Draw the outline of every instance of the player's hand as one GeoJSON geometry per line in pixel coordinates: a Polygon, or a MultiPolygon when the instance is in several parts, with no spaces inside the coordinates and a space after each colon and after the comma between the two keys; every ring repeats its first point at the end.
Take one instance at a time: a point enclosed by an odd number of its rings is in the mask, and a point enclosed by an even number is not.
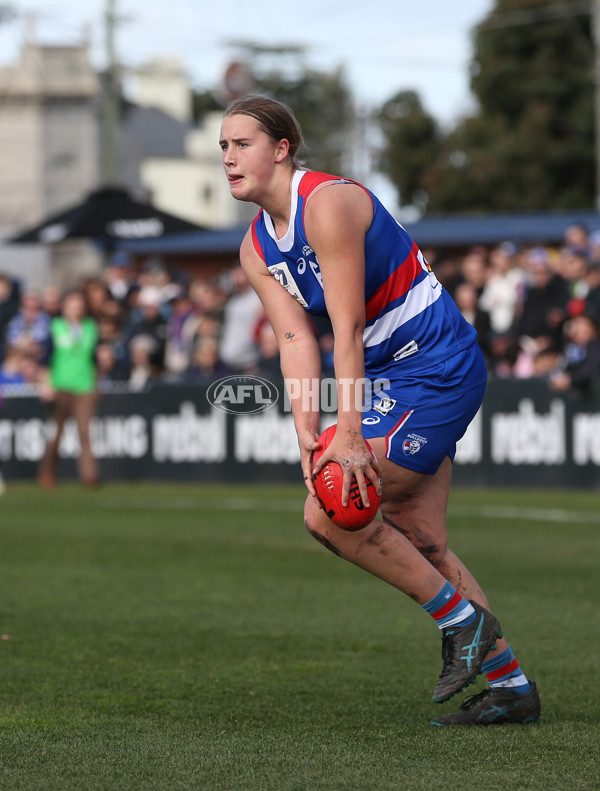
{"type": "Polygon", "coordinates": [[[367,488],[366,478],[372,482],[378,495],[381,496],[382,490],[380,477],[382,469],[378,462],[374,459],[361,433],[352,431],[340,432],[338,427],[334,438],[314,466],[311,474],[316,475],[330,460],[338,463],[342,469],[343,473],[342,504],[345,508],[348,504],[350,487],[354,476],[359,486],[362,501],[366,507],[370,506],[367,488]]]}
{"type": "Polygon", "coordinates": [[[313,460],[313,453],[321,448],[321,444],[319,441],[319,435],[317,432],[305,429],[301,429],[297,431],[301,457],[301,466],[305,483],[309,492],[313,497],[319,508],[322,508],[321,504],[317,497],[316,489],[312,478],[313,460]]]}

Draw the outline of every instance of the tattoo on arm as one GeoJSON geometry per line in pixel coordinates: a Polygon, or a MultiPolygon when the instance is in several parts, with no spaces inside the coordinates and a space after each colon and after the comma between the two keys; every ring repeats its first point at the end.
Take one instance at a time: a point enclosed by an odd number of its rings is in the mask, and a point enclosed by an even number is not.
{"type": "Polygon", "coordinates": [[[285,337],[286,340],[292,340],[295,336],[296,335],[292,332],[286,332],[284,337],[285,337]]]}

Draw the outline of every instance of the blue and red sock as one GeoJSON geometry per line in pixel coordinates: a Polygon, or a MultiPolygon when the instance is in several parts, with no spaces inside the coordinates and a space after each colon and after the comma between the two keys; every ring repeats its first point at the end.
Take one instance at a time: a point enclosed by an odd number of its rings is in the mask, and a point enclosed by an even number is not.
{"type": "Polygon", "coordinates": [[[451,626],[465,626],[472,622],[476,616],[475,610],[468,600],[464,599],[447,580],[439,593],[429,601],[421,606],[435,619],[440,630],[451,626]]]}
{"type": "Polygon", "coordinates": [[[518,693],[523,694],[527,693],[530,688],[530,684],[526,677],[523,673],[509,645],[505,650],[488,660],[484,661],[482,668],[487,677],[490,688],[505,688],[518,693]]]}

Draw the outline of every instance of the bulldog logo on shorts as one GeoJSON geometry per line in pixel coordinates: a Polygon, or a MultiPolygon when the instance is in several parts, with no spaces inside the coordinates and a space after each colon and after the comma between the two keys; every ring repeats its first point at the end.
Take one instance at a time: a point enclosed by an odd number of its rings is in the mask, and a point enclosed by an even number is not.
{"type": "Polygon", "coordinates": [[[403,443],[403,451],[405,455],[414,455],[420,451],[423,445],[427,444],[427,439],[421,436],[414,434],[409,434],[403,443]]]}
{"type": "Polygon", "coordinates": [[[412,440],[406,439],[403,444],[403,450],[406,455],[413,455],[417,453],[421,448],[421,443],[417,440],[412,440]]]}

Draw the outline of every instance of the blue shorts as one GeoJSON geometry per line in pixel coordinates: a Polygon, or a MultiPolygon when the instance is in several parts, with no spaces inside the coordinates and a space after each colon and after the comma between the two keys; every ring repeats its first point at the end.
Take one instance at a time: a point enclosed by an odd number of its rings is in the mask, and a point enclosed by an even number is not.
{"type": "Polygon", "coordinates": [[[433,367],[426,378],[407,377],[389,378],[391,386],[372,398],[371,408],[364,412],[362,420],[363,436],[367,439],[384,436],[386,442],[386,457],[399,465],[421,473],[435,474],[446,456],[454,459],[457,443],[480,408],[485,391],[487,374],[484,358],[478,346],[475,344],[468,349],[433,367]]]}

